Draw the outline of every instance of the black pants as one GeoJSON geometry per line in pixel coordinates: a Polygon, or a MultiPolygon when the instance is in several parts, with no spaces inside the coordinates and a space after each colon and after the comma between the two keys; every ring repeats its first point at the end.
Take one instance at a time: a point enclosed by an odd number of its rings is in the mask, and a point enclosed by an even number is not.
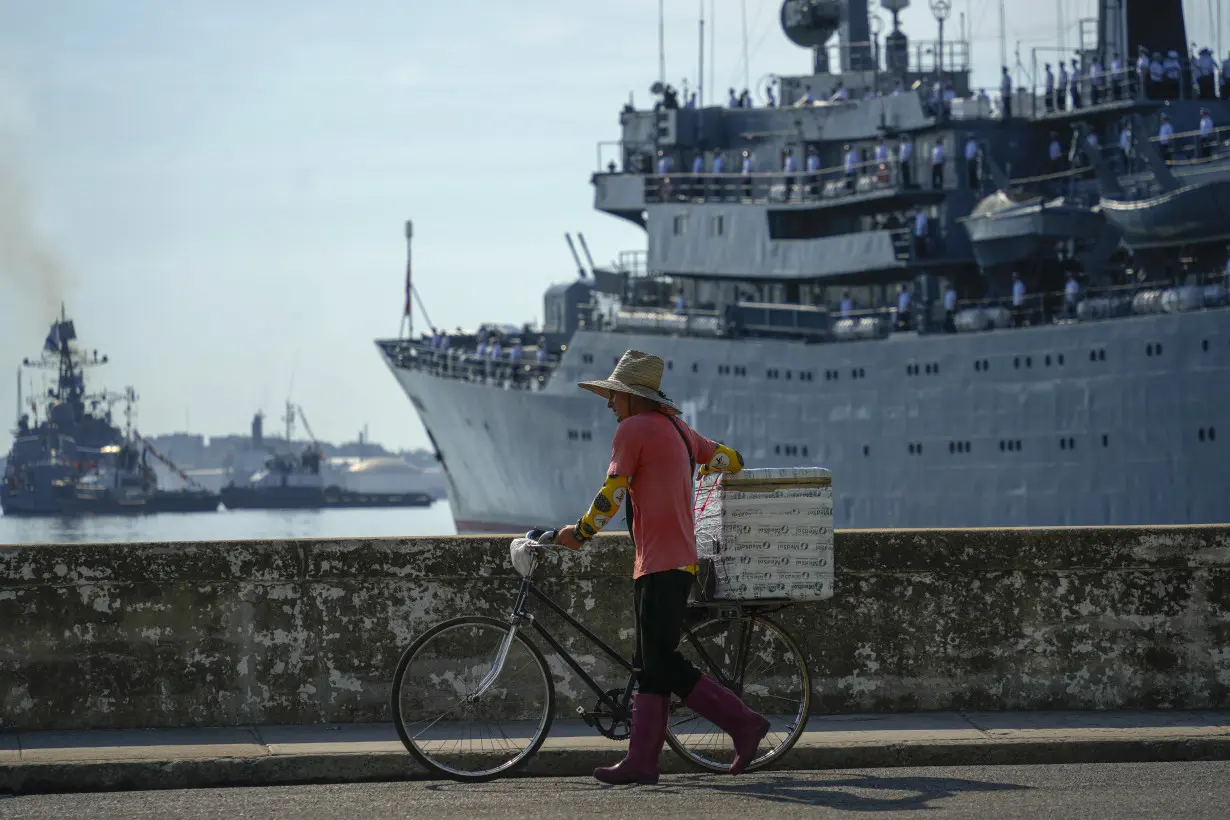
{"type": "Polygon", "coordinates": [[[641,576],[634,581],[636,643],[633,664],[638,676],[638,691],[642,693],[668,696],[673,692],[681,698],[687,698],[702,675],[678,650],[679,643],[689,592],[695,576],[683,570],[670,570],[641,576]]]}

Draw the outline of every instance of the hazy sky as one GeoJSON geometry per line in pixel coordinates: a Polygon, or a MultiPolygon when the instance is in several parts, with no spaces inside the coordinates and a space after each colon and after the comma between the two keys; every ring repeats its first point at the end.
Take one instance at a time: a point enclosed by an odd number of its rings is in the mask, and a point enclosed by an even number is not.
{"type": "MultiPolygon", "coordinates": [[[[597,142],[619,139],[618,112],[631,92],[642,107],[658,71],[657,0],[603,3],[386,0],[237,2],[233,0],[0,0],[0,431],[13,428],[17,362],[37,351],[62,298],[84,342],[110,354],[112,363],[92,374],[91,387],[137,387],[140,430],[150,434],[187,430],[209,435],[246,431],[253,411],[264,408],[273,427],[288,394],[304,407],[318,437],[350,441],[366,423],[374,440],[394,447],[426,445],[423,429],[371,342],[397,333],[402,307],[405,257],[403,221],[415,220],[415,282],[436,325],[473,327],[484,321],[541,320],[543,288],[575,275],[562,233],[582,231],[599,263],[645,243],[641,231],[591,210],[597,142]]],[[[778,25],[779,0],[746,0],[750,77],[807,72],[810,55],[786,41],[778,25]]],[[[979,83],[994,86],[999,62],[998,3],[956,0],[946,32],[955,32],[966,12],[979,83]]],[[[670,82],[696,78],[698,1],[667,0],[667,69],[670,82]]],[[[716,88],[743,84],[740,0],[716,0],[716,88]]],[[[1028,49],[1058,40],[1057,3],[1009,2],[1008,39],[1028,49]]],[[[935,26],[926,2],[918,0],[904,14],[903,26],[913,39],[933,39],[935,26]]],[[[1077,18],[1092,15],[1095,1],[1064,2],[1067,45],[1076,44],[1077,18]]],[[[1209,31],[1208,2],[1188,2],[1191,29],[1209,31]]]]}

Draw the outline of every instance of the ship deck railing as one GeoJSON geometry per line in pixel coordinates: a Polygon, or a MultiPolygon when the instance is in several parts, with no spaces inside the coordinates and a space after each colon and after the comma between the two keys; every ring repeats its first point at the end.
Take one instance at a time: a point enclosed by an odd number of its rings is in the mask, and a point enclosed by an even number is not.
{"type": "Polygon", "coordinates": [[[434,376],[465,381],[500,384],[508,389],[539,390],[543,388],[559,359],[559,354],[548,354],[543,362],[537,361],[537,350],[532,347],[523,349],[520,358],[512,359],[508,350],[501,351],[498,356],[478,355],[476,348],[451,347],[446,349],[433,348],[428,340],[400,340],[387,344],[386,352],[393,364],[400,368],[417,370],[434,376]]]}
{"type": "Polygon", "coordinates": [[[1039,55],[1052,51],[1066,54],[1071,53],[1060,49],[1034,48],[1033,69],[1030,75],[1034,80],[1028,88],[1019,88],[1016,102],[1024,91],[1032,119],[1058,119],[1079,116],[1091,111],[1135,107],[1142,103],[1156,103],[1161,105],[1174,100],[1207,101],[1211,103],[1227,98],[1220,63],[1216,63],[1210,82],[1202,84],[1193,76],[1193,61],[1180,58],[1180,78],[1176,81],[1162,80],[1159,84],[1137,74],[1134,59],[1119,72],[1103,71],[1101,83],[1096,87],[1088,73],[1088,66],[1083,66],[1080,78],[1063,89],[1055,88],[1048,91],[1043,79],[1045,58],[1039,59],[1039,55]],[[1073,107],[1072,87],[1077,90],[1082,106],[1073,107]]]}
{"type": "Polygon", "coordinates": [[[1183,280],[1174,279],[1119,285],[1081,287],[1071,296],[1063,290],[1026,293],[1018,305],[1011,295],[958,300],[949,330],[963,332],[1060,323],[1087,322],[1163,313],[1189,312],[1230,307],[1230,273],[1192,274],[1183,280]]]}
{"type": "Polygon", "coordinates": [[[929,155],[924,157],[916,153],[908,160],[909,183],[907,187],[901,161],[891,154],[887,159],[860,161],[851,165],[831,166],[812,171],[745,172],[740,171],[652,174],[644,175],[645,203],[688,202],[710,202],[758,203],[771,202],[812,204],[838,200],[849,202],[854,198],[913,194],[930,190],[943,191],[954,178],[963,184],[967,174],[967,160],[945,157],[940,188],[934,186],[933,165],[929,155]]]}
{"type": "MultiPolygon", "coordinates": [[[[1230,157],[1230,125],[1215,128],[1207,135],[1198,129],[1176,133],[1170,138],[1173,149],[1168,159],[1163,153],[1164,160],[1178,178],[1183,179],[1204,174],[1223,172],[1230,157]]],[[[1074,192],[1063,187],[1062,183],[1095,175],[1094,167],[1082,158],[1076,163],[1069,166],[1066,148],[1064,154],[1056,163],[1057,170],[1026,177],[1019,177],[1009,180],[1008,191],[1014,193],[1036,192],[1051,195],[1074,192]]],[[[1099,144],[1096,149],[1101,157],[1110,163],[1114,171],[1129,182],[1143,183],[1151,181],[1152,177],[1142,159],[1132,150],[1125,154],[1118,142],[1114,144],[1099,144]],[[1139,179],[1131,179],[1132,175],[1139,175],[1139,179]]],[[[1162,149],[1162,137],[1152,136],[1147,139],[1162,149]]],[[[1089,206],[1095,204],[1096,196],[1093,201],[1083,203],[1089,206]]]]}
{"type": "Polygon", "coordinates": [[[1166,156],[1166,144],[1161,136],[1156,135],[1149,137],[1149,141],[1155,144],[1163,153],[1163,157],[1168,165],[1177,170],[1186,166],[1199,166],[1218,159],[1226,159],[1226,144],[1230,136],[1230,124],[1214,128],[1206,135],[1198,129],[1174,133],[1169,139],[1170,149],[1170,156],[1166,156]]]}
{"type": "MultiPolygon", "coordinates": [[[[749,302],[738,302],[721,310],[709,308],[689,309],[638,307],[616,312],[612,319],[591,323],[581,328],[602,332],[652,334],[701,338],[774,338],[816,343],[885,339],[902,332],[981,332],[1060,323],[1081,323],[1155,314],[1230,308],[1230,272],[1191,274],[1183,280],[1167,280],[1108,286],[1084,286],[1071,296],[1062,290],[1026,293],[1017,305],[1011,294],[958,300],[951,315],[947,315],[941,298],[927,304],[912,301],[904,312],[895,305],[855,306],[843,312],[839,306],[749,302]]],[[[546,362],[477,357],[474,350],[431,348],[428,341],[400,340],[383,344],[392,363],[399,368],[413,369],[432,376],[514,389],[537,391],[545,388],[563,353],[549,355],[546,362]]]]}

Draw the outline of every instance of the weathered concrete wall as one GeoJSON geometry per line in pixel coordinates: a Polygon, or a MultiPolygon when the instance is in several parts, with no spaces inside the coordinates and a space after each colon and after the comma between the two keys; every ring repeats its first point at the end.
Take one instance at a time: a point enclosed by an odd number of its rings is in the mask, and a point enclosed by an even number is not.
{"type": "MultiPolygon", "coordinates": [[[[432,623],[461,614],[501,615],[509,609],[518,579],[507,563],[507,539],[443,538],[165,544],[0,546],[0,691],[3,729],[171,726],[387,720],[390,681],[400,650],[432,623]]],[[[831,601],[796,606],[777,617],[804,644],[815,684],[817,712],[962,709],[1068,709],[1230,707],[1230,526],[1198,527],[838,532],[836,595],[831,601]]],[[[587,552],[544,561],[540,584],[593,629],[626,650],[630,631],[630,547],[623,537],[603,537],[587,552]]],[[[556,662],[561,713],[593,698],[556,662]]],[[[535,611],[551,626],[556,621],[540,607],[535,611]]],[[[595,652],[577,643],[580,658],[595,652]]]]}

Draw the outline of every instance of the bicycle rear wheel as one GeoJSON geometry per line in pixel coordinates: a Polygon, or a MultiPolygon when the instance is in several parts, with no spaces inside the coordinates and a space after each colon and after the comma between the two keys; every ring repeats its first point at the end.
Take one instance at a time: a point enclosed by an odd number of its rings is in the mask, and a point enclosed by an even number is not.
{"type": "Polygon", "coordinates": [[[511,624],[491,618],[474,616],[445,621],[429,629],[404,652],[397,666],[392,690],[392,712],[398,736],[414,758],[432,773],[457,780],[479,782],[506,775],[528,761],[539,750],[549,731],[555,709],[555,694],[549,667],[540,650],[518,631],[510,636],[511,624]],[[504,642],[509,644],[504,665],[484,692],[479,685],[492,673],[504,642]]]}
{"type": "MultiPolygon", "coordinates": [[[[732,619],[710,618],[685,631],[679,650],[704,674],[708,674],[737,695],[752,709],[769,719],[771,726],[748,770],[759,769],[777,761],[795,744],[805,729],[811,701],[811,681],[805,658],[795,642],[780,626],[764,616],[749,615],[732,619]]],[[[716,772],[727,772],[734,758],[733,745],[725,732],[687,707],[676,696],[672,701],[666,741],[677,754],[700,768],[716,772]]]]}

